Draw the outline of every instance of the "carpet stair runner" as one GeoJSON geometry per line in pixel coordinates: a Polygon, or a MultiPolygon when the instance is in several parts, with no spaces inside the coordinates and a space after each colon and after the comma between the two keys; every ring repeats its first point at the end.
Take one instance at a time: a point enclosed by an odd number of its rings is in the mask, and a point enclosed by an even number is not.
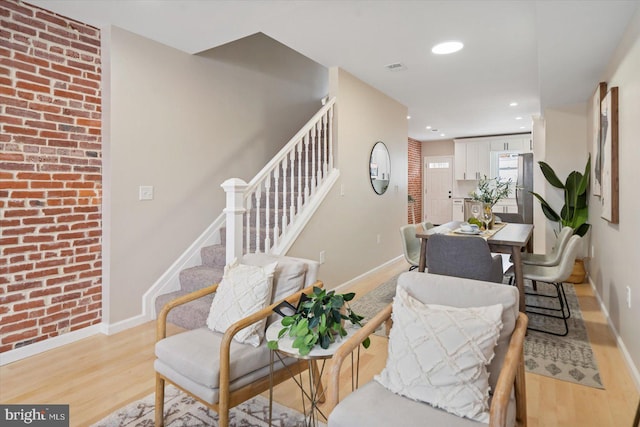
{"type": "MultiPolygon", "coordinates": [[[[179,274],[180,289],[157,297],[155,303],[156,313],[159,313],[163,306],[169,301],[219,282],[222,278],[226,261],[226,227],[223,226],[220,230],[221,243],[201,248],[200,252],[202,264],[197,266],[184,269],[179,274]]],[[[215,294],[211,294],[175,308],[169,313],[168,321],[185,329],[194,329],[205,326],[211,304],[215,294]]],[[[290,222],[291,188],[291,173],[297,173],[299,153],[295,156],[295,168],[287,168],[287,176],[280,178],[277,195],[279,227],[281,227],[283,206],[286,206],[286,214],[287,222],[290,222]],[[282,181],[286,178],[286,186],[282,181]],[[286,188],[286,192],[282,192],[283,188],[286,188]]],[[[255,225],[256,211],[255,204],[249,213],[252,225],[249,230],[250,236],[250,245],[249,252],[264,251],[263,243],[267,232],[266,225],[266,198],[263,193],[260,210],[260,249],[256,245],[256,230],[255,225]]],[[[276,200],[275,184],[272,180],[269,196],[269,205],[272,209],[269,219],[269,231],[273,237],[273,229],[275,222],[275,212],[274,208],[276,200]]],[[[307,157],[305,152],[301,152],[302,158],[302,172],[313,171],[312,163],[305,163],[307,157]]],[[[293,187],[293,196],[296,201],[299,194],[299,184],[296,177],[293,187]]],[[[324,155],[323,150],[323,144],[319,143],[315,146],[320,158],[324,155]]],[[[302,190],[304,190],[305,177],[303,173],[302,190]]]]}

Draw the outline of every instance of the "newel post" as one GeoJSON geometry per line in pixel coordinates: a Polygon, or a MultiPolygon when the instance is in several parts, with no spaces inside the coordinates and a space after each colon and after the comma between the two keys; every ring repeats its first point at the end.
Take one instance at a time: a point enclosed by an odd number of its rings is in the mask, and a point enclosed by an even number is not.
{"type": "Polygon", "coordinates": [[[246,182],[238,178],[231,178],[222,183],[221,186],[226,193],[226,207],[224,211],[226,214],[226,229],[227,233],[226,242],[226,264],[229,264],[236,258],[240,259],[243,254],[243,215],[246,210],[244,206],[244,193],[248,185],[246,182]]]}

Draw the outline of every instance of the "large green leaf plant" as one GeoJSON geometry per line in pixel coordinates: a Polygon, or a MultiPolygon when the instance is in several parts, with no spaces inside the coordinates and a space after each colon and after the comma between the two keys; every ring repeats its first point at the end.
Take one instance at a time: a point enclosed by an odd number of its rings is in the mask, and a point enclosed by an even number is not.
{"type": "Polygon", "coordinates": [[[571,227],[578,236],[584,236],[591,226],[587,222],[588,216],[587,192],[589,185],[589,181],[591,165],[590,155],[589,157],[584,172],[573,171],[569,174],[564,183],[560,180],[554,170],[545,162],[539,161],[540,168],[547,181],[553,186],[564,191],[564,204],[558,214],[542,196],[534,192],[531,193],[540,201],[543,212],[548,219],[558,223],[558,232],[565,226],[571,227]]]}

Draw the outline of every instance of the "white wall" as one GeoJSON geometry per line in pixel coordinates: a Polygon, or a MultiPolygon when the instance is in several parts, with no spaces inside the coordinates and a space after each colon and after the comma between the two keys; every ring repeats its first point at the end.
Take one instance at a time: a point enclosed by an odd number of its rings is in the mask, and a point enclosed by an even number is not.
{"type": "Polygon", "coordinates": [[[107,31],[103,41],[109,53],[104,105],[105,141],[105,210],[104,321],[112,323],[141,314],[142,295],[171,264],[223,210],[225,196],[220,184],[231,176],[250,180],[321,106],[319,100],[328,93],[328,69],[263,35],[254,35],[199,55],[189,55],[115,27],[107,31]],[[138,185],[152,185],[155,189],[154,200],[138,201],[138,185]]]}
{"type": "Polygon", "coordinates": [[[321,267],[319,276],[324,282],[326,288],[334,288],[383,264],[402,255],[399,228],[406,223],[407,201],[407,108],[343,70],[330,69],[330,94],[337,97],[336,118],[338,148],[337,153],[337,166],[340,170],[340,179],[294,245],[288,254],[318,260],[320,251],[325,251],[326,261],[321,267]],[[389,150],[390,160],[390,184],[386,193],[378,195],[373,191],[369,176],[369,160],[372,148],[377,141],[383,141],[389,150]],[[378,234],[381,240],[377,244],[378,234]]]}
{"type": "MultiPolygon", "coordinates": [[[[574,170],[584,172],[588,157],[586,141],[589,139],[587,133],[587,103],[567,106],[561,108],[547,109],[544,112],[545,136],[545,144],[544,157],[535,157],[536,164],[535,169],[539,170],[538,161],[544,161],[552,167],[561,181],[565,182],[568,175],[574,170]]],[[[564,202],[564,192],[550,185],[541,173],[538,177],[539,181],[534,182],[534,190],[538,188],[544,188],[544,198],[559,215],[564,202]]],[[[558,223],[550,222],[543,214],[544,222],[534,223],[537,229],[545,228],[545,252],[549,252],[555,241],[555,233],[558,229],[558,223]]],[[[534,200],[535,205],[539,205],[538,201],[534,200]]]]}
{"type": "Polygon", "coordinates": [[[635,367],[636,386],[640,389],[640,285],[638,278],[638,264],[640,260],[640,248],[638,227],[640,211],[639,185],[640,181],[640,145],[637,140],[640,133],[640,10],[638,10],[626,31],[625,36],[614,55],[606,73],[601,80],[607,82],[609,88],[617,86],[619,90],[619,224],[611,224],[600,217],[601,209],[599,197],[591,196],[590,203],[591,240],[595,250],[594,256],[588,266],[590,277],[617,333],[627,356],[635,367]],[[631,289],[631,308],[627,308],[626,295],[627,286],[631,289]]]}

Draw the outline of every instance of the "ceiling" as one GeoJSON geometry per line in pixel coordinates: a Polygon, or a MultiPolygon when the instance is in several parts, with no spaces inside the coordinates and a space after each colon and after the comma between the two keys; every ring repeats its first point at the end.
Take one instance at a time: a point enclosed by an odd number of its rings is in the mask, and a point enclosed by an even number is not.
{"type": "Polygon", "coordinates": [[[546,108],[582,103],[590,98],[640,1],[592,0],[489,1],[349,0],[281,1],[249,0],[241,1],[207,0],[28,0],[28,2],[68,17],[99,27],[111,24],[189,53],[197,53],[258,32],[262,32],[327,67],[339,66],[408,107],[409,137],[425,141],[462,137],[527,132],[531,130],[531,117],[539,115],[546,108]],[[439,56],[430,53],[434,43],[456,39],[464,43],[464,49],[455,54],[439,56]],[[385,65],[403,63],[404,71],[389,71],[385,65]]]}

